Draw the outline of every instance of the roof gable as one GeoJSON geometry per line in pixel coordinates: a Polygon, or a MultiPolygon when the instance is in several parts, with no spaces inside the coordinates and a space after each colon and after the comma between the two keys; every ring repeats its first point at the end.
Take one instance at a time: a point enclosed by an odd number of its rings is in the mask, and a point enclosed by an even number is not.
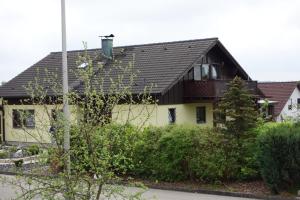
{"type": "Polygon", "coordinates": [[[274,112],[275,116],[279,115],[295,89],[296,88],[298,87],[299,90],[299,83],[295,81],[292,82],[264,82],[258,83],[258,86],[261,91],[262,91],[266,98],[272,101],[277,101],[278,103],[276,104],[274,112]]]}
{"type": "MultiPolygon", "coordinates": [[[[145,85],[156,84],[152,91],[154,93],[162,93],[175,84],[193,65],[196,62],[208,53],[214,46],[218,45],[234,63],[239,70],[248,76],[217,38],[208,38],[206,39],[202,39],[181,41],[147,44],[126,46],[114,47],[113,50],[116,58],[125,65],[126,65],[134,59],[135,68],[139,71],[137,83],[133,89],[135,94],[143,91],[145,85]]],[[[41,79],[45,78],[45,69],[58,75],[60,82],[61,80],[61,59],[62,61],[61,52],[53,52],[2,86],[0,88],[0,97],[23,97],[28,96],[23,86],[25,86],[37,76],[37,71],[39,71],[40,80],[41,79]]],[[[76,86],[79,91],[83,89],[78,86],[79,82],[73,72],[77,67],[76,61],[78,60],[78,56],[84,53],[84,50],[77,50],[73,51],[68,51],[68,56],[69,82],[70,88],[76,86]]],[[[91,58],[95,58],[101,56],[101,49],[88,49],[87,51],[91,58]]],[[[55,95],[52,91],[48,91],[48,95],[55,95]]],[[[47,88],[47,84],[43,83],[44,88],[47,88]]]]}

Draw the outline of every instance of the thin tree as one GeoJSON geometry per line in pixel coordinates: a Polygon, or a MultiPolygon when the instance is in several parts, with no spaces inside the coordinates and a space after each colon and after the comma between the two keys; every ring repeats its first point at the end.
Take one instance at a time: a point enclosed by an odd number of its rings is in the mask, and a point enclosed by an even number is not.
{"type": "MultiPolygon", "coordinates": [[[[97,61],[103,59],[100,54],[92,58],[87,50],[82,54],[78,55],[77,65],[84,64],[84,67],[72,71],[78,80],[73,86],[73,90],[69,92],[67,96],[71,109],[72,116],[76,116],[76,119],[66,120],[61,111],[63,102],[62,87],[58,73],[47,68],[38,70],[34,79],[25,86],[30,97],[22,102],[40,107],[44,117],[36,120],[36,134],[31,136],[45,149],[43,154],[39,157],[39,164],[28,172],[32,176],[24,176],[24,172],[18,172],[20,179],[10,180],[13,185],[18,186],[21,191],[18,199],[31,199],[38,196],[44,199],[93,199],[97,200],[101,198],[140,199],[142,192],[126,192],[126,188],[120,185],[126,172],[132,165],[132,143],[136,134],[144,125],[143,122],[133,129],[130,124],[134,119],[139,118],[146,122],[151,115],[156,106],[156,102],[151,95],[153,85],[139,81],[138,72],[134,65],[134,54],[132,60],[124,64],[114,60],[109,61],[109,67],[97,61]],[[63,144],[65,123],[70,123],[71,142],[70,150],[66,152],[63,144]],[[66,161],[71,156],[71,174],[64,170],[66,161]],[[51,137],[52,145],[45,145],[45,137],[51,137]],[[132,109],[136,106],[140,108],[138,113],[132,109]],[[140,84],[140,90],[136,92],[137,83],[140,84]],[[118,116],[122,116],[122,120],[117,120],[118,116]],[[119,110],[120,104],[125,105],[119,110]],[[52,131],[48,132],[50,126],[52,127],[52,131]],[[120,121],[119,125],[113,122],[120,121]]],[[[32,134],[25,127],[24,134],[32,134]]],[[[35,116],[42,116],[36,112],[35,116]]]]}

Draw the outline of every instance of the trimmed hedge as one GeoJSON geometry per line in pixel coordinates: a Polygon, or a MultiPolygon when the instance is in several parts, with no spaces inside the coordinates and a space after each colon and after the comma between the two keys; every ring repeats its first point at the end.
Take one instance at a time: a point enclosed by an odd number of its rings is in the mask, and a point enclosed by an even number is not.
{"type": "Polygon", "coordinates": [[[300,128],[299,124],[283,123],[272,123],[265,126],[261,129],[261,133],[258,138],[259,155],[258,158],[260,165],[261,174],[264,180],[269,187],[273,193],[278,193],[280,190],[295,186],[300,183],[300,128]]]}
{"type": "MultiPolygon", "coordinates": [[[[136,177],[165,181],[193,180],[207,182],[218,182],[228,180],[246,180],[258,178],[258,165],[256,155],[255,137],[248,138],[242,141],[238,141],[221,132],[217,129],[205,127],[186,125],[172,125],[164,127],[149,127],[142,130],[137,130],[134,126],[110,124],[103,127],[99,127],[91,137],[94,147],[90,152],[98,155],[99,159],[99,164],[107,166],[116,174],[129,175],[136,177]]],[[[83,138],[84,134],[78,129],[71,128],[71,150],[72,168],[79,173],[89,172],[91,168],[89,161],[87,145],[83,138]]]]}
{"type": "Polygon", "coordinates": [[[234,141],[227,139],[226,135],[221,133],[215,129],[199,127],[199,126],[173,125],[161,128],[153,127],[149,127],[142,132],[138,141],[135,146],[134,167],[131,172],[137,176],[159,180],[169,181],[188,180],[197,180],[211,182],[233,179],[249,179],[257,176],[257,165],[253,164],[255,160],[253,151],[244,156],[249,159],[240,164],[237,158],[237,154],[242,152],[232,147],[235,145],[234,141]]]}

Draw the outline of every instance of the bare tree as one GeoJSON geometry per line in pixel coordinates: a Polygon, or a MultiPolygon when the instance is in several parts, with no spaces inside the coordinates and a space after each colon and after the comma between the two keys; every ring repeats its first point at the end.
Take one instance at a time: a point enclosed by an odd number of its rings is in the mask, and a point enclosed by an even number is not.
{"type": "MultiPolygon", "coordinates": [[[[39,157],[39,167],[32,168],[29,172],[31,176],[24,176],[24,172],[20,172],[20,179],[11,182],[22,190],[19,199],[31,199],[38,196],[44,199],[100,199],[101,196],[109,199],[118,197],[120,199],[141,199],[141,192],[128,193],[123,186],[119,185],[122,181],[124,175],[131,166],[132,162],[131,148],[130,144],[136,135],[133,131],[139,131],[146,123],[136,124],[136,128],[132,128],[131,122],[137,118],[143,119],[145,123],[155,108],[156,102],[151,94],[152,84],[147,85],[138,79],[138,72],[134,65],[134,57],[126,66],[118,61],[106,60],[106,63],[100,62],[98,57],[92,59],[86,50],[83,54],[79,55],[77,64],[82,66],[72,72],[79,80],[72,85],[73,90],[69,92],[68,96],[71,107],[72,118],[70,122],[66,121],[61,113],[63,97],[61,81],[57,71],[49,70],[39,70],[36,77],[25,87],[30,97],[21,103],[39,107],[40,114],[35,113],[35,132],[33,133],[22,127],[24,134],[34,138],[45,150],[39,157]],[[63,148],[63,128],[65,123],[70,123],[71,129],[71,147],[69,152],[65,152],[63,148]],[[71,157],[71,175],[65,171],[65,161],[68,155],[71,157]],[[45,143],[45,138],[51,139],[51,145],[45,143]],[[139,112],[134,111],[133,107],[139,107],[139,112]],[[119,105],[123,105],[121,110],[119,105]],[[120,122],[116,125],[115,121],[120,122]]],[[[27,118],[27,113],[22,113],[23,118],[27,118]]]]}

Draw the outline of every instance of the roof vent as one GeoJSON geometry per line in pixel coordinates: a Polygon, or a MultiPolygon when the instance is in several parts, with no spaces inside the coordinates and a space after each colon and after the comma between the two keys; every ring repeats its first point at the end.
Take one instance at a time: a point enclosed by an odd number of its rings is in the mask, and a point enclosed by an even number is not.
{"type": "Polygon", "coordinates": [[[104,56],[109,59],[112,59],[113,57],[113,39],[114,35],[112,34],[105,36],[98,36],[101,37],[102,47],[102,52],[103,56],[104,56]]]}

